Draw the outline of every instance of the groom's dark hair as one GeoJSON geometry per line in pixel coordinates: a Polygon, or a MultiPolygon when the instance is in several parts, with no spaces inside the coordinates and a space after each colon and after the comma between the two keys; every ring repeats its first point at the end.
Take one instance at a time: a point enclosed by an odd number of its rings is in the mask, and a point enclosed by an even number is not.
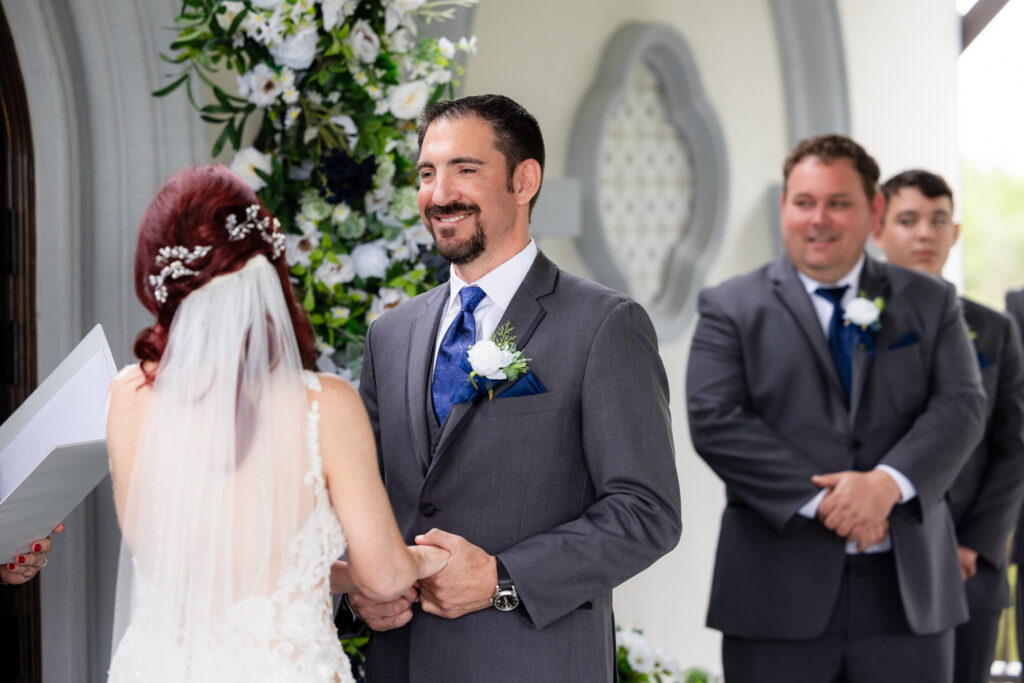
{"type": "Polygon", "coordinates": [[[829,164],[838,159],[848,159],[853,165],[860,176],[865,193],[870,202],[876,194],[880,173],[878,165],[874,158],[870,156],[864,148],[852,139],[846,136],[837,134],[827,134],[802,140],[790,153],[783,166],[784,192],[788,190],[788,180],[794,167],[806,157],[816,157],[824,163],[829,164]]]}
{"type": "MultiPolygon", "coordinates": [[[[512,184],[513,173],[520,163],[527,159],[535,159],[540,166],[542,178],[545,159],[544,143],[539,125],[535,117],[515,101],[503,95],[486,94],[465,97],[457,100],[440,101],[426,108],[422,115],[418,133],[418,143],[421,148],[428,128],[436,119],[463,119],[475,116],[489,123],[493,129],[495,148],[505,157],[509,192],[515,191],[512,184]]],[[[537,191],[530,203],[531,214],[540,192],[539,186],[537,191]]]]}

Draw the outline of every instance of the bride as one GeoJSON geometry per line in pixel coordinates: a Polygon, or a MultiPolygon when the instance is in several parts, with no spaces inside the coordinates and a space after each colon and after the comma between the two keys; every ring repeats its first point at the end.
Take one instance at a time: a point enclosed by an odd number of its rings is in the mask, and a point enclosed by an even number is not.
{"type": "Polygon", "coordinates": [[[330,575],[332,562],[347,550],[347,562],[337,565],[335,583],[382,601],[393,599],[446,564],[448,552],[429,546],[405,547],[378,473],[375,440],[358,394],[340,378],[306,372],[315,352],[311,327],[291,291],[281,229],[245,183],[223,166],[186,168],[164,182],[146,212],[140,228],[135,263],[136,294],[157,321],[138,335],[134,350],[141,362],[122,371],[111,386],[107,430],[115,503],[124,541],[118,580],[114,650],[108,681],[351,681],[351,675],[332,621],[330,575]]]}

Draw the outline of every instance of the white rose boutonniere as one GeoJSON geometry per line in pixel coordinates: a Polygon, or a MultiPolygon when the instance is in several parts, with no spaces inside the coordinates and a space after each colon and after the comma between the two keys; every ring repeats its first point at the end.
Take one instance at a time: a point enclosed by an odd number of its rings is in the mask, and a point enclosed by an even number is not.
{"type": "Polygon", "coordinates": [[[515,348],[515,337],[511,334],[513,330],[509,322],[505,322],[488,340],[483,340],[470,346],[461,363],[462,368],[469,374],[468,382],[457,390],[452,400],[453,404],[470,400],[486,392],[489,399],[493,398],[493,391],[499,382],[506,380],[513,382],[528,371],[528,362],[532,359],[524,357],[523,352],[515,348]]]}
{"type": "Polygon", "coordinates": [[[860,329],[860,343],[870,346],[874,334],[881,329],[880,317],[885,307],[885,300],[881,297],[868,298],[865,292],[861,291],[858,296],[847,306],[844,312],[844,320],[847,325],[852,325],[860,329]]]}

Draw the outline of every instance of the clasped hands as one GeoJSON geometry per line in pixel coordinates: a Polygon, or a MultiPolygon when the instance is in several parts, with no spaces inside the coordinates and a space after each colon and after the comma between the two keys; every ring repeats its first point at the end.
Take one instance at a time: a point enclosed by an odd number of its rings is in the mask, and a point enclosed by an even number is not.
{"type": "Polygon", "coordinates": [[[896,482],[885,471],[876,469],[867,472],[845,471],[812,476],[812,483],[828,490],[818,509],[818,518],[826,527],[847,540],[856,542],[859,552],[884,540],[889,531],[888,517],[893,507],[900,499],[902,494],[896,482]]]}
{"type": "Polygon", "coordinates": [[[460,536],[433,528],[428,533],[417,536],[414,541],[421,546],[430,545],[442,548],[450,553],[450,558],[444,568],[431,576],[420,579],[400,597],[387,602],[379,602],[358,593],[348,593],[348,601],[356,615],[374,631],[383,631],[401,627],[412,619],[412,604],[419,601],[424,612],[451,619],[489,607],[497,582],[496,562],[494,557],[460,536]]]}

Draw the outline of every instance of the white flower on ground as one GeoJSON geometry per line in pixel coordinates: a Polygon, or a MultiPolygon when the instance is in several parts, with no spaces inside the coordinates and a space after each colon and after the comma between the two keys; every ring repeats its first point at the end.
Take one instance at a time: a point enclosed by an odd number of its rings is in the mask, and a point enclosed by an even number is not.
{"type": "Polygon", "coordinates": [[[473,371],[477,374],[493,380],[503,380],[507,377],[502,369],[513,361],[515,355],[511,352],[500,348],[492,341],[488,339],[473,344],[468,350],[468,358],[473,371]]]}
{"type": "Polygon", "coordinates": [[[364,280],[371,278],[385,278],[390,261],[385,247],[379,239],[373,242],[359,244],[351,253],[352,261],[356,275],[364,280]]]}
{"type": "Polygon", "coordinates": [[[447,37],[442,37],[438,39],[437,44],[441,54],[446,59],[453,59],[456,53],[456,47],[447,37]]]}
{"type": "Polygon", "coordinates": [[[429,98],[429,90],[427,84],[423,81],[413,81],[394,86],[391,90],[389,101],[389,107],[391,112],[396,118],[412,120],[420,116],[429,98]]]}
{"type": "Polygon", "coordinates": [[[222,30],[227,31],[238,15],[247,11],[246,7],[244,3],[231,0],[226,0],[220,4],[225,10],[217,14],[217,20],[219,25],[222,30]]]}
{"type": "Polygon", "coordinates": [[[372,301],[366,316],[367,323],[371,323],[389,310],[391,310],[410,298],[403,289],[381,287],[377,295],[372,301]]]}
{"type": "Polygon", "coordinates": [[[244,94],[252,103],[261,108],[265,108],[274,104],[283,90],[279,77],[266,63],[259,63],[255,68],[243,75],[239,81],[240,94],[245,90],[244,94]]]}
{"type": "Polygon", "coordinates": [[[349,35],[348,41],[353,50],[353,52],[358,59],[366,63],[373,63],[376,59],[380,49],[380,40],[370,24],[364,19],[359,19],[353,26],[349,35]]]}
{"type": "Polygon", "coordinates": [[[874,302],[862,297],[856,297],[846,308],[844,318],[849,322],[860,327],[865,328],[872,325],[878,320],[880,313],[878,306],[874,302]]]}
{"type": "Polygon", "coordinates": [[[313,274],[315,278],[329,288],[333,288],[337,284],[344,284],[349,282],[353,279],[355,272],[351,256],[344,254],[337,254],[338,263],[337,264],[327,259],[326,258],[313,274]]]}
{"type": "Polygon", "coordinates": [[[318,31],[315,25],[307,23],[299,27],[293,35],[288,36],[279,44],[271,48],[270,51],[276,63],[300,71],[308,69],[317,54],[317,44],[319,37],[318,31]]]}
{"type": "Polygon", "coordinates": [[[477,50],[477,40],[476,36],[473,36],[468,39],[465,37],[460,38],[456,45],[457,49],[458,49],[470,54],[476,54],[477,50]]]}
{"type": "Polygon", "coordinates": [[[266,182],[256,173],[256,169],[270,175],[272,171],[271,156],[262,153],[250,146],[239,151],[230,165],[230,169],[245,181],[254,191],[258,191],[266,186],[266,182]]]}

